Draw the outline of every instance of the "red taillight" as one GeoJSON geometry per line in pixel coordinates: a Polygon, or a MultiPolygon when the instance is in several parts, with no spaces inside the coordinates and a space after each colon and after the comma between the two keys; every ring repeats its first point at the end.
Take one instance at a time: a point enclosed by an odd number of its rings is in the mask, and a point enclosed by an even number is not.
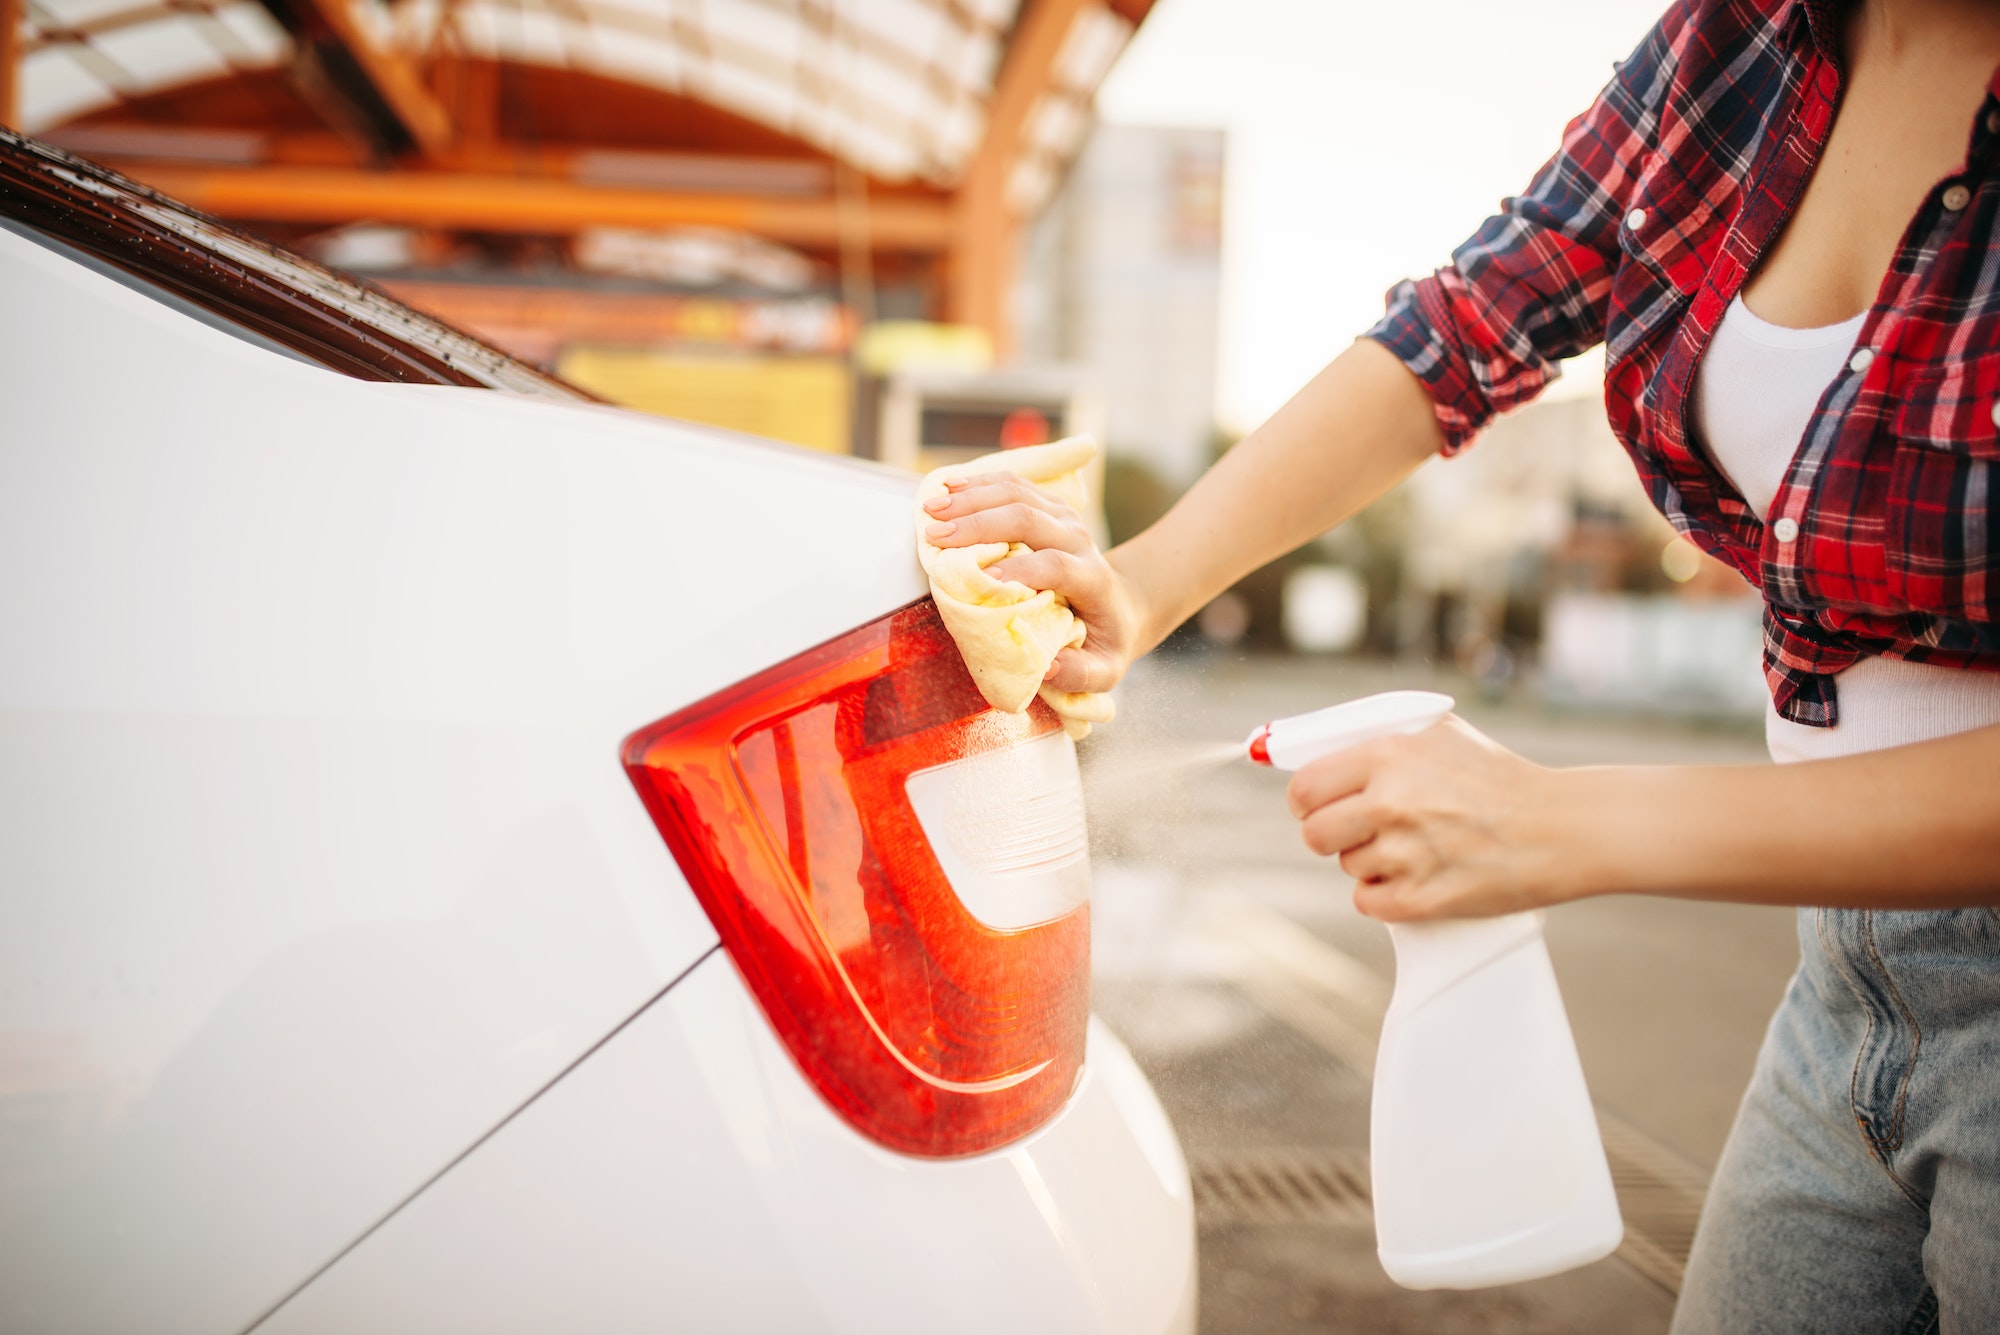
{"type": "Polygon", "coordinates": [[[1061,1108],[1082,1066],[1088,1009],[1088,908],[1017,930],[994,930],[968,913],[941,869],[905,789],[911,775],[1059,731],[1059,721],[1039,701],[1023,716],[988,709],[928,600],[829,642],[634,734],[623,748],[626,767],[695,893],[777,1033],[822,1096],[861,1131],[898,1151],[927,1156],[963,1155],[993,1148],[1030,1132],[1061,1108]]]}

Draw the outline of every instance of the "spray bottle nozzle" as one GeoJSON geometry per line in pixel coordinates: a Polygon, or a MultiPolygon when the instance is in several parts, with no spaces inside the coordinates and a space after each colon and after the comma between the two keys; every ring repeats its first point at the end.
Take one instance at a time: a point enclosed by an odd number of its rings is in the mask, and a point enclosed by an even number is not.
{"type": "Polygon", "coordinates": [[[1323,755],[1375,738],[1392,734],[1418,732],[1452,711],[1453,698],[1430,691],[1390,691],[1353,700],[1318,711],[1272,720],[1251,733],[1244,746],[1250,761],[1290,772],[1323,755]]]}
{"type": "Polygon", "coordinates": [[[1268,767],[1273,764],[1267,746],[1270,733],[1270,724],[1265,724],[1252,731],[1246,742],[1246,751],[1249,759],[1255,763],[1268,767]]]}

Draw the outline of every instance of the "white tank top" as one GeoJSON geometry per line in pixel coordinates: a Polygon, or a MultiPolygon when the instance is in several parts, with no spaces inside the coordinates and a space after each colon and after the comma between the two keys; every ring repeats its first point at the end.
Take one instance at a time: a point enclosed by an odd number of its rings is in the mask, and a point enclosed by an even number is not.
{"type": "MultiPolygon", "coordinates": [[[[1771,324],[1751,313],[1739,295],[1728,307],[1699,366],[1691,394],[1691,416],[1714,461],[1756,512],[1767,516],[1822,395],[1847,362],[1866,313],[1838,325],[1794,330],[1771,324]]],[[[1964,670],[1870,656],[1836,675],[1839,723],[1831,728],[1810,727],[1784,720],[1766,703],[1766,738],[1772,759],[1782,762],[1829,758],[1937,738],[2000,722],[2000,673],[1964,670]]]]}

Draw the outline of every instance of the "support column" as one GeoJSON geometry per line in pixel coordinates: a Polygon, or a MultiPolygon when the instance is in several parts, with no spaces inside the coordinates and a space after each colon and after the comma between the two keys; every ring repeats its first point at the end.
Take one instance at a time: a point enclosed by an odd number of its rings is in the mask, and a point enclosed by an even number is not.
{"type": "Polygon", "coordinates": [[[985,136],[969,163],[953,204],[953,237],[948,271],[947,318],[987,330],[997,358],[1005,360],[1012,348],[1011,293],[1022,221],[1007,205],[1007,183],[1017,161],[1029,115],[1053,78],[1055,65],[1076,17],[1098,0],[1023,0],[990,101],[985,136]]]}
{"type": "Polygon", "coordinates": [[[21,29],[25,11],[22,0],[0,0],[0,125],[18,129],[20,122],[20,71],[24,44],[21,29]]]}

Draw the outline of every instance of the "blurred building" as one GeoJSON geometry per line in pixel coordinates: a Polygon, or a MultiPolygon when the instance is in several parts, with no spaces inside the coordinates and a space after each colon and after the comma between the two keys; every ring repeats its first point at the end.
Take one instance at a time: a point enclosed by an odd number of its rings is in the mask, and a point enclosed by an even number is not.
{"type": "Polygon", "coordinates": [[[1090,123],[1093,96],[1152,0],[707,0],[698,6],[602,0],[0,0],[0,121],[113,167],[248,230],[322,258],[619,402],[831,449],[873,453],[873,396],[853,373],[859,333],[880,320],[949,327],[975,336],[983,365],[1013,358],[1012,301],[1022,236],[1063,180],[1090,123]]]}
{"type": "Polygon", "coordinates": [[[1545,697],[1556,703],[1737,715],[1761,710],[1761,603],[1741,577],[1679,538],[1651,505],[1630,461],[1610,431],[1600,397],[1587,393],[1539,401],[1494,422],[1474,447],[1454,459],[1429,463],[1406,484],[1401,577],[1393,613],[1395,642],[1403,653],[1455,660],[1477,676],[1498,680],[1532,669],[1545,697]]]}
{"type": "Polygon", "coordinates": [[[1606,424],[1602,405],[1594,395],[1538,401],[1495,421],[1469,449],[1447,461],[1432,461],[1406,483],[1408,507],[1396,640],[1404,649],[1451,648],[1462,638],[1502,638],[1513,606],[1538,599],[1541,590],[1569,586],[1610,592],[1628,585],[1633,551],[1648,546],[1656,549],[1672,535],[1650,506],[1635,474],[1606,424]]]}
{"type": "Polygon", "coordinates": [[[1062,188],[1027,236],[1018,299],[1019,347],[1024,360],[1071,364],[1087,372],[1099,396],[1108,448],[1117,455],[1142,462],[1175,490],[1186,486],[1207,466],[1214,438],[1225,134],[1220,130],[1097,125],[1062,188]]]}

